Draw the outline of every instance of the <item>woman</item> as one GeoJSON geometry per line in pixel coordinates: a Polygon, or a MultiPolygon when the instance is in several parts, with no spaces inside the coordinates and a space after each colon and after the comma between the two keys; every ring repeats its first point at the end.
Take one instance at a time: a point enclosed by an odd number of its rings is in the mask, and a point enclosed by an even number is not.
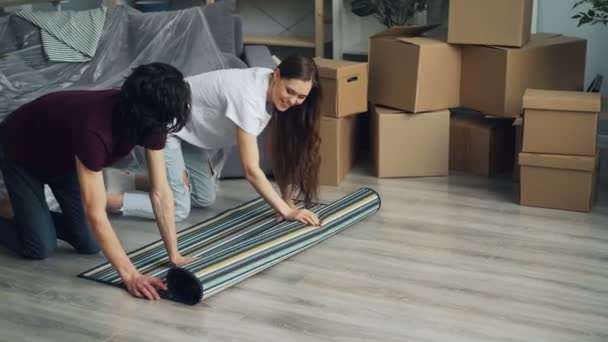
{"type": "MultiPolygon", "coordinates": [[[[310,202],[318,190],[319,149],[320,139],[318,134],[320,118],[319,108],[321,92],[317,67],[311,58],[296,55],[286,58],[275,70],[259,68],[220,70],[186,78],[192,90],[192,116],[183,129],[168,138],[165,154],[168,178],[175,197],[177,220],[184,220],[192,207],[207,207],[215,201],[215,184],[217,175],[210,151],[239,144],[241,161],[247,179],[254,188],[275,210],[281,218],[320,227],[321,223],[315,214],[305,209],[297,209],[293,201],[294,197],[303,197],[305,202],[310,202]],[[274,174],[282,195],[277,194],[259,166],[259,152],[256,137],[271,123],[271,146],[274,174]]],[[[108,188],[108,209],[132,216],[151,217],[153,212],[146,195],[139,193],[115,193],[108,188]]],[[[130,185],[138,190],[147,191],[146,180],[131,176],[130,185]]],[[[109,176],[109,183],[116,182],[116,177],[109,176]]]]}
{"type": "Polygon", "coordinates": [[[2,201],[4,205],[12,204],[12,210],[3,211],[0,220],[0,244],[25,258],[45,259],[53,252],[59,239],[68,242],[78,253],[93,254],[101,250],[120,275],[126,288],[132,295],[149,299],[159,299],[157,288],[167,289],[160,279],[140,274],[127,256],[107,217],[105,189],[101,170],[127,154],[137,145],[145,147],[151,186],[150,195],[157,223],[171,262],[180,265],[190,262],[193,258],[180,256],[176,242],[173,195],[168,182],[162,153],[168,133],[180,130],[190,117],[191,92],[180,71],[170,65],[159,63],[153,63],[136,67],[120,89],[89,91],[63,91],[47,94],[19,108],[8,116],[0,126],[0,166],[9,196],[2,201]],[[50,187],[61,209],[61,213],[50,212],[45,195],[45,185],[50,187]]]}

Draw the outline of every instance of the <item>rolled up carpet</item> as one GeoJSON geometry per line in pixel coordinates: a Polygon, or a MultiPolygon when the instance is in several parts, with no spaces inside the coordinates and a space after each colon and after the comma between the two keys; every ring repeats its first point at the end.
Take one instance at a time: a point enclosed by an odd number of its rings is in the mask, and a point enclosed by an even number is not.
{"type": "MultiPolygon", "coordinates": [[[[197,256],[197,261],[180,268],[169,267],[166,251],[161,240],[127,254],[141,273],[165,279],[169,290],[162,294],[163,298],[193,305],[298,253],[326,239],[377,212],[381,205],[380,197],[376,192],[368,188],[363,188],[351,194],[327,205],[317,204],[310,208],[320,217],[324,224],[321,228],[304,225],[298,222],[286,222],[276,223],[274,210],[261,198],[249,202],[220,214],[213,218],[178,232],[178,246],[182,254],[197,256]]],[[[123,286],[120,277],[108,262],[79,274],[80,277],[118,286],[123,286]]]]}

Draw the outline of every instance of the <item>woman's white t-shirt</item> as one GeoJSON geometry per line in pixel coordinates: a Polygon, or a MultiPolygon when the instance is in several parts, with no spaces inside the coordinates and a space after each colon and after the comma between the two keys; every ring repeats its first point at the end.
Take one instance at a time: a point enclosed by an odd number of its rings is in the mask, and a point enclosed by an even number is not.
{"type": "Polygon", "coordinates": [[[267,110],[267,94],[269,82],[273,70],[266,68],[249,68],[245,69],[224,69],[201,74],[185,78],[191,87],[192,97],[192,107],[191,118],[184,127],[174,135],[193,145],[206,149],[213,149],[229,147],[236,144],[236,131],[238,127],[255,136],[259,135],[267,125],[271,117],[267,110]]]}

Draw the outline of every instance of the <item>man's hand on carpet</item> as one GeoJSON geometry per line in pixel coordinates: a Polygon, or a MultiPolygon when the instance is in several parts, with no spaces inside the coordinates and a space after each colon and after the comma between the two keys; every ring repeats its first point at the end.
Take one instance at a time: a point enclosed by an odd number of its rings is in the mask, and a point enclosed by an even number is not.
{"type": "Polygon", "coordinates": [[[167,290],[167,288],[163,281],[157,278],[143,275],[139,273],[123,280],[127,289],[132,295],[139,298],[143,298],[151,300],[156,300],[160,299],[157,289],[167,290]]]}
{"type": "Polygon", "coordinates": [[[306,209],[292,209],[284,218],[290,221],[299,221],[305,224],[310,225],[317,227],[320,227],[322,224],[317,215],[314,213],[306,209]]]}

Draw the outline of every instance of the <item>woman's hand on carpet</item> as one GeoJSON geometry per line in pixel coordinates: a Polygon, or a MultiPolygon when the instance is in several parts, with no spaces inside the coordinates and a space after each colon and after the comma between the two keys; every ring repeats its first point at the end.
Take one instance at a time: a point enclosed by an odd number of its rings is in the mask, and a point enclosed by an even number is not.
{"type": "MultiPolygon", "coordinates": [[[[283,199],[286,203],[291,209],[296,210],[298,209],[293,199],[287,199],[285,198],[283,199]]],[[[278,212],[277,211],[276,218],[276,222],[279,223],[285,220],[285,218],[278,212]]]]}
{"type": "Polygon", "coordinates": [[[291,221],[298,221],[308,225],[311,225],[319,228],[322,224],[317,215],[314,213],[306,209],[296,209],[292,209],[284,218],[284,219],[291,221]]]}
{"type": "Polygon", "coordinates": [[[163,281],[157,278],[144,275],[138,273],[126,279],[124,279],[124,283],[128,291],[134,296],[139,298],[143,298],[151,300],[156,300],[160,299],[157,289],[167,290],[167,288],[163,281]]]}

